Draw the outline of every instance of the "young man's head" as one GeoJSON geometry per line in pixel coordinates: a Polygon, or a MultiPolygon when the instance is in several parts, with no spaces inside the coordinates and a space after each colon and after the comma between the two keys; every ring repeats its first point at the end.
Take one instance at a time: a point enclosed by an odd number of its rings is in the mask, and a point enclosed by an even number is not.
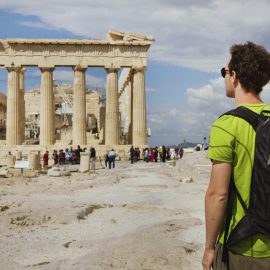
{"type": "Polygon", "coordinates": [[[231,58],[228,65],[226,69],[228,68],[228,73],[232,76],[234,72],[236,76],[240,82],[243,89],[247,92],[253,92],[257,95],[261,92],[263,87],[269,82],[270,78],[270,55],[264,47],[255,44],[251,42],[248,42],[244,44],[237,44],[232,46],[230,50],[231,58]]]}

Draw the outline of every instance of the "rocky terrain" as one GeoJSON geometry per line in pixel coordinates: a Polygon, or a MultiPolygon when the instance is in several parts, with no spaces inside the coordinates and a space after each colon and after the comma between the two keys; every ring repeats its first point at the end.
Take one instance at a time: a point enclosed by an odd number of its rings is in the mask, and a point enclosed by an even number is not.
{"type": "Polygon", "coordinates": [[[0,270],[7,270],[37,269],[44,270],[102,270],[112,269],[141,270],[178,270],[201,269],[200,263],[203,250],[204,234],[204,194],[208,184],[211,166],[210,162],[206,157],[206,152],[197,152],[184,155],[183,159],[165,164],[159,163],[145,163],[141,161],[132,165],[127,162],[117,162],[115,170],[100,169],[93,173],[74,173],[70,176],[62,177],[51,177],[44,175],[33,178],[0,178],[0,270]]]}

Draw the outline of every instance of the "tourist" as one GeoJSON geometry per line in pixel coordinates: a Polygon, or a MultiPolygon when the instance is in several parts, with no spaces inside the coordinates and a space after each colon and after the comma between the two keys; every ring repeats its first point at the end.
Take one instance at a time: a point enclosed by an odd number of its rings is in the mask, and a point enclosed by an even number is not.
{"type": "Polygon", "coordinates": [[[135,151],[133,147],[134,146],[131,146],[130,150],[129,153],[130,151],[130,156],[131,164],[133,164],[135,155],[135,151]]]}
{"type": "MultiPolygon", "coordinates": [[[[251,223],[247,221],[244,209],[248,207],[249,202],[253,197],[250,191],[252,175],[252,170],[254,162],[255,142],[256,132],[248,122],[238,117],[224,114],[212,124],[208,157],[213,161],[210,182],[205,197],[206,236],[205,249],[202,262],[203,270],[210,270],[213,266],[214,270],[228,269],[233,270],[244,269],[263,270],[270,269],[270,235],[265,233],[259,235],[257,228],[261,228],[261,221],[256,219],[250,227],[253,231],[248,236],[245,232],[250,232],[248,227],[251,223]],[[235,238],[237,234],[242,236],[241,240],[235,238]],[[230,242],[232,234],[236,242],[230,242]],[[238,232],[238,228],[245,228],[238,232]]],[[[260,96],[261,89],[270,81],[270,54],[261,46],[249,42],[245,44],[234,45],[230,48],[231,58],[221,72],[225,80],[226,96],[235,99],[236,107],[242,106],[248,108],[247,112],[260,114],[265,110],[270,111],[270,106],[264,103],[260,96]]],[[[260,165],[263,171],[263,167],[267,161],[261,160],[260,165]]],[[[265,189],[263,194],[269,198],[269,195],[265,189]]],[[[260,209],[266,212],[270,209],[260,209]]],[[[262,184],[265,179],[261,179],[262,184]]]]}
{"type": "Polygon", "coordinates": [[[94,172],[95,170],[95,165],[96,155],[96,151],[94,147],[91,147],[90,150],[90,170],[94,172]]]}
{"type": "Polygon", "coordinates": [[[178,145],[175,149],[175,158],[178,159],[179,159],[179,149],[178,145]]]}
{"type": "Polygon", "coordinates": [[[155,149],[153,148],[151,148],[150,153],[150,162],[154,162],[155,160],[155,149]]]}
{"type": "Polygon", "coordinates": [[[69,150],[67,149],[65,149],[65,164],[69,164],[70,163],[70,159],[69,150]]]}
{"type": "Polygon", "coordinates": [[[135,160],[138,161],[139,161],[140,157],[140,149],[137,147],[135,150],[135,160]]]}
{"type": "Polygon", "coordinates": [[[108,150],[104,156],[105,164],[106,168],[107,167],[109,160],[108,154],[109,152],[108,150]]]}
{"type": "Polygon", "coordinates": [[[182,158],[184,153],[184,149],[181,147],[179,151],[179,156],[181,160],[182,158]]]}
{"type": "Polygon", "coordinates": [[[203,151],[208,150],[208,144],[206,140],[206,137],[204,137],[204,140],[202,146],[202,150],[205,150],[203,151]]]}
{"type": "Polygon", "coordinates": [[[43,167],[46,168],[48,167],[49,153],[50,152],[46,151],[43,156],[43,167]]]}
{"type": "Polygon", "coordinates": [[[76,151],[76,164],[80,164],[80,153],[83,151],[80,147],[80,145],[78,145],[76,151]]]}
{"type": "Polygon", "coordinates": [[[173,149],[170,149],[170,158],[171,160],[175,160],[176,158],[176,156],[175,149],[171,148],[173,149]]]}
{"type": "Polygon", "coordinates": [[[65,155],[62,149],[61,150],[60,148],[58,157],[59,161],[59,165],[61,165],[65,164],[65,155]]]}
{"type": "Polygon", "coordinates": [[[147,147],[144,151],[144,161],[148,163],[149,159],[149,152],[147,147]]]}
{"type": "Polygon", "coordinates": [[[76,151],[74,148],[72,151],[72,155],[71,162],[72,164],[76,164],[76,151]]]}
{"type": "Polygon", "coordinates": [[[59,161],[58,160],[58,155],[57,150],[53,150],[54,166],[55,165],[57,165],[59,161]]]}
{"type": "Polygon", "coordinates": [[[167,148],[166,151],[166,160],[170,160],[170,156],[171,158],[170,153],[170,148],[167,148]]]}
{"type": "Polygon", "coordinates": [[[155,162],[159,161],[158,160],[158,148],[156,146],[154,152],[155,150],[155,162]]]}
{"type": "Polygon", "coordinates": [[[161,158],[162,162],[165,162],[166,160],[166,152],[167,152],[165,147],[163,144],[161,154],[161,158]]]}
{"type": "Polygon", "coordinates": [[[113,148],[111,151],[109,151],[108,155],[109,169],[111,169],[111,166],[112,164],[114,169],[115,167],[115,163],[116,153],[113,148]]]}

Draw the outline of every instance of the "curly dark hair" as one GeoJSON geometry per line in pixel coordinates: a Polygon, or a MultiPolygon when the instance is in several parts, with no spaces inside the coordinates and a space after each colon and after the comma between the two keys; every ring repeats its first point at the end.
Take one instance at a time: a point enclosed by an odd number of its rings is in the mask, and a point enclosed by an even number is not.
{"type": "Polygon", "coordinates": [[[269,82],[270,78],[270,55],[267,50],[263,47],[255,44],[251,42],[248,42],[244,44],[237,44],[232,46],[230,50],[231,55],[231,59],[229,63],[229,68],[230,72],[235,71],[236,74],[243,88],[248,92],[254,91],[257,95],[261,92],[263,87],[269,82]]]}

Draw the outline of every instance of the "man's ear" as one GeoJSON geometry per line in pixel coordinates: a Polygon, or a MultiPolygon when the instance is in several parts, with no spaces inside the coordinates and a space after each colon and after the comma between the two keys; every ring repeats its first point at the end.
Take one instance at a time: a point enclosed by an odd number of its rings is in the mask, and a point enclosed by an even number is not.
{"type": "Polygon", "coordinates": [[[236,88],[238,86],[239,82],[239,80],[238,79],[235,71],[232,71],[231,74],[231,79],[233,87],[236,88]]]}

